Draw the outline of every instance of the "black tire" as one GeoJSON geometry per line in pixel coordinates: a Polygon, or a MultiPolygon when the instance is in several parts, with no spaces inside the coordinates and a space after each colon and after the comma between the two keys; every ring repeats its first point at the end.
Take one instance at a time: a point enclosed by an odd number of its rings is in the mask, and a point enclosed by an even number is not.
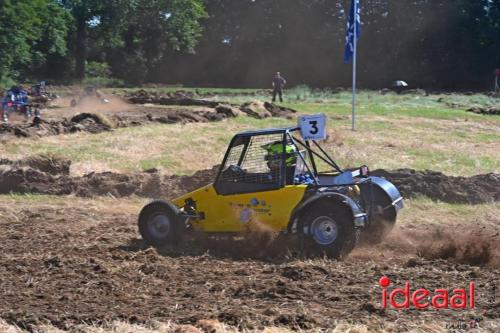
{"type": "Polygon", "coordinates": [[[177,214],[175,206],[163,201],[154,201],[144,206],[139,215],[138,222],[139,231],[143,239],[149,244],[158,247],[169,245],[177,245],[180,236],[185,227],[183,222],[177,214]]]}
{"type": "Polygon", "coordinates": [[[354,226],[352,215],[350,208],[340,203],[323,201],[310,207],[302,216],[302,228],[305,239],[306,251],[311,252],[315,255],[325,255],[330,258],[341,259],[345,258],[354,248],[358,242],[360,230],[354,226]]]}

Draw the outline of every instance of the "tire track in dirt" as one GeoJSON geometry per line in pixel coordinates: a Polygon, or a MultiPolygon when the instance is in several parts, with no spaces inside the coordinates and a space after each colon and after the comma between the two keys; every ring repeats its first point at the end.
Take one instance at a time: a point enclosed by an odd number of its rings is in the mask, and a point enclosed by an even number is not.
{"type": "Polygon", "coordinates": [[[88,207],[82,199],[68,199],[68,204],[34,202],[18,203],[14,208],[0,201],[0,211],[15,212],[1,218],[0,250],[2,254],[0,273],[0,317],[12,324],[31,329],[42,324],[49,323],[61,329],[69,329],[83,322],[101,324],[118,319],[132,323],[146,323],[152,318],[190,325],[201,319],[214,319],[241,329],[256,329],[268,326],[276,326],[299,330],[333,327],[339,318],[366,324],[373,328],[382,321],[395,322],[404,318],[406,324],[421,322],[427,319],[446,321],[467,317],[482,320],[499,320],[498,303],[491,303],[489,293],[498,276],[498,271],[491,267],[475,267],[448,259],[426,259],[413,253],[395,251],[383,260],[373,259],[376,252],[387,253],[389,248],[382,244],[370,250],[372,256],[364,259],[355,255],[343,262],[325,259],[282,256],[254,258],[249,256],[236,259],[229,256],[236,250],[226,247],[226,253],[210,251],[187,240],[179,250],[147,248],[137,237],[135,216],[111,207],[88,207]],[[404,285],[404,280],[427,289],[467,286],[472,278],[477,284],[477,309],[458,311],[454,310],[428,311],[380,309],[381,290],[376,281],[383,275],[389,276],[396,286],[404,285]]]}

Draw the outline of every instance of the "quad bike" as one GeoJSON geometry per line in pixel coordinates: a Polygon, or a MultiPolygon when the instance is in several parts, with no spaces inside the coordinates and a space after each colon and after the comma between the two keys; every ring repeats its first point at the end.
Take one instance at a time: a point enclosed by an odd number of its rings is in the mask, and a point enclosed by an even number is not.
{"type": "Polygon", "coordinates": [[[105,98],[101,92],[96,88],[92,86],[87,86],[80,95],[78,99],[72,99],[70,103],[71,107],[75,107],[79,104],[80,104],[86,100],[92,99],[99,100],[102,104],[106,104],[109,103],[109,100],[105,98]]]}
{"type": "Polygon", "coordinates": [[[35,106],[30,104],[20,103],[8,102],[3,106],[2,113],[2,119],[5,123],[9,122],[10,114],[15,113],[22,115],[27,119],[31,118],[33,116],[40,117],[40,113],[39,109],[35,106]]]}
{"type": "Polygon", "coordinates": [[[395,186],[384,178],[370,176],[367,166],[348,171],[341,169],[338,165],[316,141],[305,141],[299,127],[260,130],[243,132],[234,136],[228,148],[221,166],[213,183],[171,201],[155,200],[144,206],[139,215],[138,226],[143,239],[154,246],[176,245],[186,231],[192,230],[210,235],[237,234],[253,221],[263,224],[282,234],[298,234],[313,252],[335,258],[341,258],[348,254],[365,235],[372,240],[380,242],[395,223],[398,212],[403,208],[403,199],[395,186]],[[325,167],[331,171],[319,172],[320,167],[325,167]]]}
{"type": "Polygon", "coordinates": [[[45,80],[31,86],[29,90],[29,94],[31,102],[37,104],[41,106],[46,106],[49,102],[58,98],[60,97],[54,93],[52,93],[48,91],[47,92],[45,80]]]}
{"type": "Polygon", "coordinates": [[[22,115],[26,118],[31,118],[34,113],[39,113],[38,109],[33,105],[30,102],[27,94],[7,94],[2,104],[2,118],[3,122],[8,122],[9,118],[12,113],[17,113],[22,115]]]}

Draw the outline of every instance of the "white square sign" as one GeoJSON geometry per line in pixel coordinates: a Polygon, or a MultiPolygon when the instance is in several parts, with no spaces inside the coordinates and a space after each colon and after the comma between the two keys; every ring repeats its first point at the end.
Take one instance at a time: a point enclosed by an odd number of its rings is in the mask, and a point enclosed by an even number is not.
{"type": "Polygon", "coordinates": [[[300,129],[303,139],[307,141],[312,140],[322,140],[326,139],[326,116],[323,114],[316,115],[307,115],[299,117],[299,125],[300,129]]]}

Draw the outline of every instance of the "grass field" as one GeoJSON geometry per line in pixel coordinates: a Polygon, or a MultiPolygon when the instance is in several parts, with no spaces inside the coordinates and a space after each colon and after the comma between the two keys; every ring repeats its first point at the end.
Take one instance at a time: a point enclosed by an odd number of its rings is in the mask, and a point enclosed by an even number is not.
{"type": "MultiPolygon", "coordinates": [[[[351,131],[349,93],[323,94],[324,100],[320,101],[312,95],[297,101],[293,101],[293,92],[287,92],[288,100],[284,105],[306,114],[323,113],[327,114],[330,139],[324,144],[342,166],[369,165],[372,169],[381,168],[391,169],[400,168],[430,169],[452,175],[469,175],[500,171],[500,117],[479,115],[456,108],[449,108],[443,100],[457,100],[456,104],[471,105],[494,105],[498,100],[482,95],[439,95],[423,96],[387,94],[382,96],[376,92],[362,92],[358,95],[357,130],[351,131]]],[[[158,167],[171,174],[189,174],[197,170],[211,167],[220,162],[232,134],[242,130],[271,127],[294,126],[296,121],[276,118],[263,121],[247,117],[240,117],[219,123],[199,123],[163,125],[159,124],[118,129],[95,135],[77,134],[18,140],[3,144],[0,148],[0,155],[10,158],[16,158],[31,154],[53,154],[69,158],[75,163],[73,171],[78,174],[90,171],[137,171],[158,167]],[[198,157],[194,160],[193,153],[198,157]]],[[[238,103],[245,99],[259,99],[265,96],[229,96],[221,95],[212,98],[238,103]]],[[[235,93],[242,90],[228,90],[235,93]]]]}

